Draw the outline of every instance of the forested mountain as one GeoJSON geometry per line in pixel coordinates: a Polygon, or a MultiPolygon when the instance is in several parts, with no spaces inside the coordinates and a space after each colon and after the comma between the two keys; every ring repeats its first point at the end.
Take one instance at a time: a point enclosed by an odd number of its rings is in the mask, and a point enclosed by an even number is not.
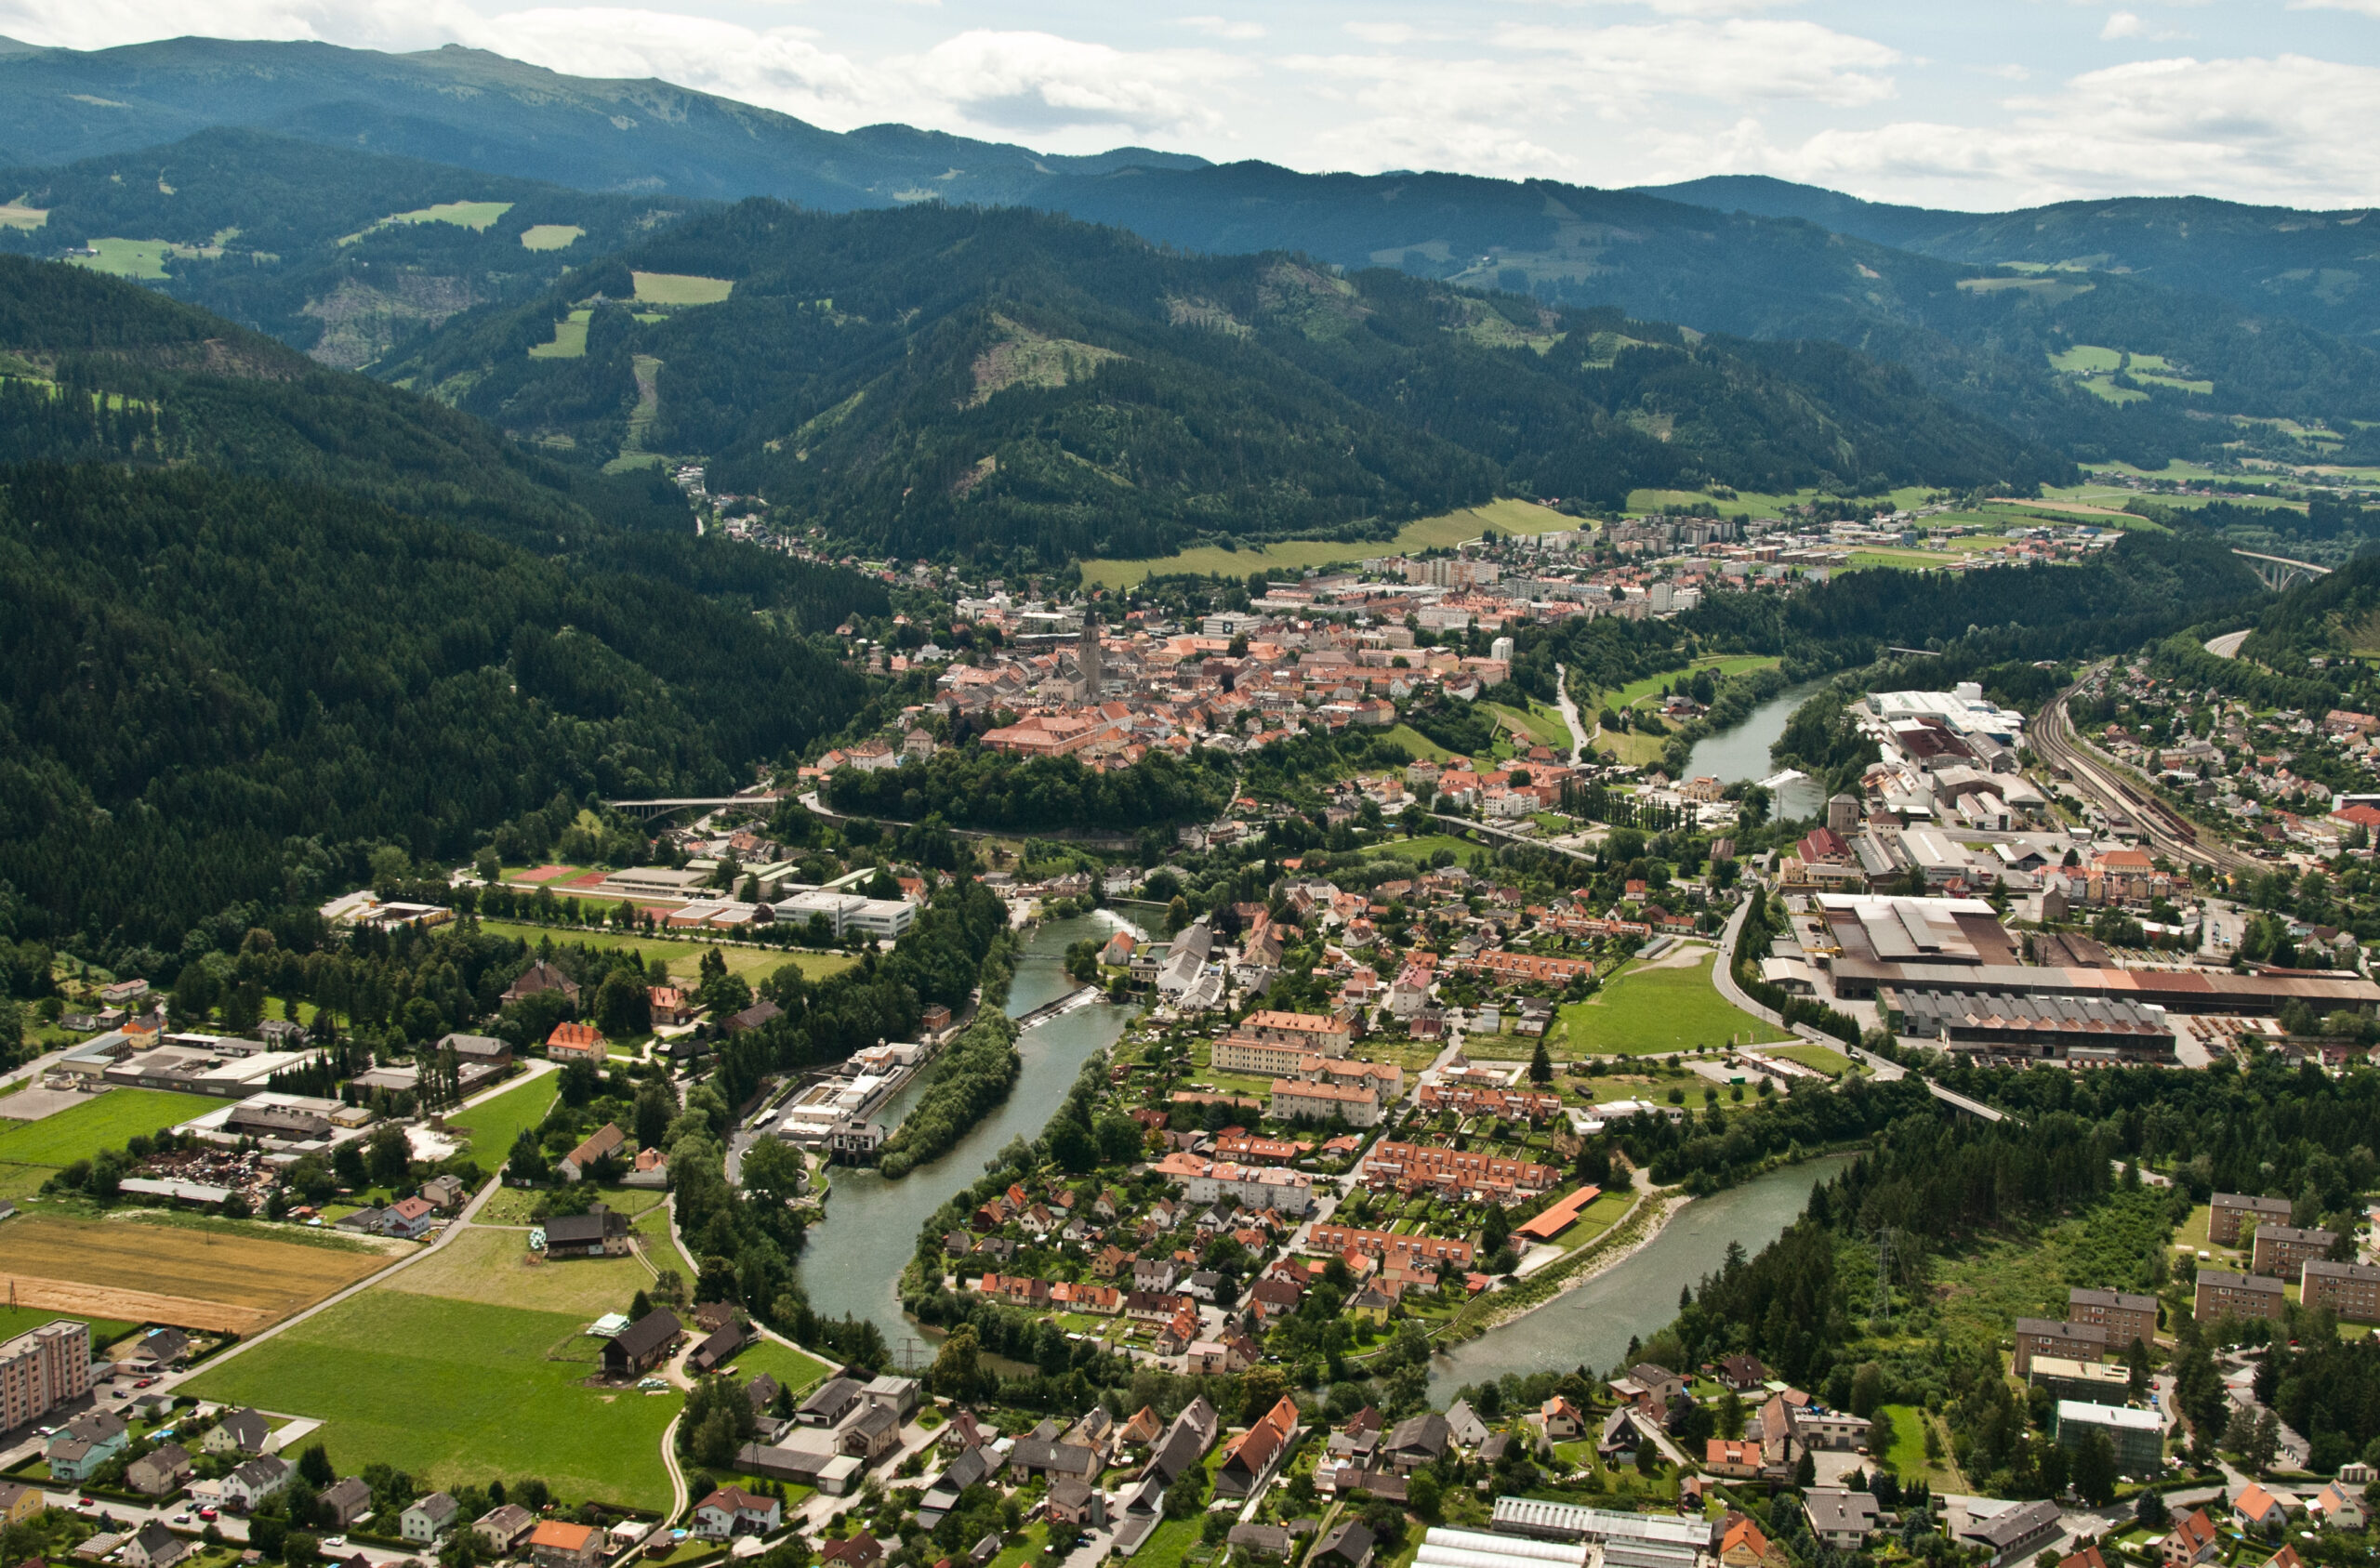
{"type": "Polygon", "coordinates": [[[376,151],[596,191],[660,191],[706,198],[767,194],[836,209],[917,200],[1010,201],[1071,172],[1194,165],[1204,160],[1130,147],[1084,158],[1060,156],[892,125],[833,134],[785,114],[656,81],[576,78],[459,46],[400,56],[313,43],[181,38],[93,51],[31,47],[0,39],[0,149],[17,164],[60,164],[159,145],[213,125],[245,125],[341,147],[376,151]]]}
{"type": "Polygon", "coordinates": [[[317,366],[284,347],[139,288],[68,268],[0,257],[0,910],[23,936],[79,934],[94,953],[130,942],[172,946],[201,920],[312,899],[362,876],[375,850],[458,857],[505,820],[565,795],[721,790],[845,720],[863,698],[858,680],[799,630],[885,606],[878,586],[742,546],[694,538],[682,505],[525,455],[469,417],[398,389],[317,366]]]}
{"type": "Polygon", "coordinates": [[[697,204],[668,195],[597,195],[516,178],[228,127],[205,130],[175,144],[100,156],[60,167],[0,169],[0,195],[46,217],[38,227],[0,226],[0,252],[48,257],[99,250],[98,264],[153,281],[168,293],[284,340],[326,364],[356,369],[386,354],[395,344],[479,303],[523,297],[549,285],[572,265],[626,244],[697,204]]]}
{"type": "MultiPolygon", "coordinates": [[[[1076,160],[891,125],[831,134],[786,116],[659,83],[576,79],[460,47],[398,57],[314,44],[185,39],[95,52],[35,49],[0,57],[0,145],[25,165],[104,156],[173,162],[140,150],[209,125],[251,126],[347,150],[373,150],[578,188],[704,197],[774,196],[829,212],[918,202],[1021,204],[1125,227],[1157,242],[1216,254],[1286,250],[1347,268],[1391,266],[1428,278],[1749,337],[1831,339],[1911,367],[1930,389],[2077,457],[2159,464],[2246,439],[2281,457],[2306,455],[2294,434],[2204,415],[2322,422],[2342,432],[2380,417],[2380,364],[2364,342],[2380,320],[2360,218],[2193,201],[2100,202],[1982,217],[1879,206],[1776,181],[1718,179],[1647,192],[1435,174],[1309,175],[1255,162],[1222,165],[1130,148],[1076,160]]],[[[459,301],[518,297],[487,260],[404,259],[442,227],[371,237],[407,281],[393,288],[364,276],[360,250],[292,298],[285,276],[193,296],[343,363],[363,363],[459,301]]],[[[525,207],[491,232],[507,243],[531,219],[525,207]]],[[[127,195],[152,174],[110,167],[127,195]]]]}
{"type": "Polygon", "coordinates": [[[1618,506],[1633,487],[1712,482],[1761,492],[1802,486],[2022,485],[2063,476],[2061,461],[1925,394],[1907,375],[1832,345],[1743,343],[1517,296],[1484,296],[1382,269],[1342,277],[1289,256],[1187,257],[1123,233],[1013,209],[916,208],[827,217],[756,200],[686,219],[525,305],[462,318],[387,368],[516,433],[604,460],[624,450],[709,454],[716,482],[902,551],[1023,547],[1045,557],[1160,554],[1202,534],[1236,539],[1392,523],[1518,490],[1618,506]],[[624,305],[640,273],[715,279],[734,291],[720,303],[661,310],[624,305]]]}
{"type": "Polygon", "coordinates": [[[2286,315],[2326,331],[2370,341],[2380,330],[2380,221],[2372,207],[2319,212],[2186,196],[2078,201],[2000,213],[1966,213],[1866,202],[1830,191],[1757,176],[1724,176],[1641,190],[1644,194],[1749,215],[1805,219],[1833,231],[1944,259],[1994,266],[2011,262],[2082,272],[2121,272],[2182,291],[2219,298],[2241,310],[2286,315]]]}

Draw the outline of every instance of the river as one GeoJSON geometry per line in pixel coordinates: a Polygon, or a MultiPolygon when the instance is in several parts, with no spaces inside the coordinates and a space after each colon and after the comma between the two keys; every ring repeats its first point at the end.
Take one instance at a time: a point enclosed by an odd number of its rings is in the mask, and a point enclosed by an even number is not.
{"type": "MultiPolygon", "coordinates": [[[[1092,1053],[1114,1043],[1138,1009],[1100,1003],[1077,1009],[1026,1032],[1018,1040],[1023,1070],[1010,1098],[941,1158],[893,1182],[866,1168],[836,1168],[824,1220],[810,1230],[798,1273],[814,1311],[825,1317],[853,1315],[876,1323],[898,1362],[906,1347],[925,1351],[918,1327],[903,1314],[896,1293],[898,1277],[914,1255],[919,1230],[943,1202],[981,1175],[986,1163],[1014,1137],[1036,1137],[1092,1053]]],[[[1006,1010],[1014,1017],[1068,993],[1078,984],[1064,973],[1064,950],[1075,941],[1108,937],[1126,921],[1104,914],[1042,923],[1030,933],[1020,954],[1006,1010]]],[[[922,1087],[913,1083],[879,1114],[886,1127],[897,1126],[922,1087]]]]}
{"type": "Polygon", "coordinates": [[[1680,1287],[1698,1282],[1722,1263],[1729,1242],[1740,1243],[1747,1255],[1755,1254],[1800,1215],[1815,1182],[1840,1168],[1849,1156],[1831,1156],[1776,1170],[1685,1206],[1651,1243],[1598,1276],[1520,1317],[1458,1346],[1433,1363],[1432,1398],[1445,1402],[1459,1386],[1520,1374],[1583,1366],[1598,1377],[1624,1356],[1631,1337],[1647,1337],[1675,1316],[1680,1287]]]}
{"type": "MultiPolygon", "coordinates": [[[[1712,776],[1724,783],[1765,780],[1778,770],[1770,756],[1770,749],[1796,709],[1828,683],[1822,680],[1795,685],[1755,707],[1741,724],[1708,736],[1694,744],[1687,761],[1686,777],[1712,776]]],[[[1776,790],[1771,815],[1779,820],[1801,820],[1819,816],[1824,804],[1818,783],[1803,778],[1776,790]]]]}

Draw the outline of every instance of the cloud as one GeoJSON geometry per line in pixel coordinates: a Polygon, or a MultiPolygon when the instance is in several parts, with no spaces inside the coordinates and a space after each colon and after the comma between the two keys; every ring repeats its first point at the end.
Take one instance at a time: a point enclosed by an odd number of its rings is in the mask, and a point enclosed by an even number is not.
{"type": "Polygon", "coordinates": [[[1425,36],[1421,30],[1408,23],[1388,22],[1348,21],[1342,24],[1344,31],[1364,41],[1384,46],[1394,46],[1411,43],[1425,36]]]}
{"type": "Polygon", "coordinates": [[[2367,130],[2380,114],[2380,69],[2291,55],[2205,60],[2183,57],[2135,62],[2077,75],[2054,96],[2011,99],[2007,123],[1984,126],[1915,121],[1820,131],[1797,145],[1752,154],[1764,172],[1900,198],[1960,201],[2030,204],[2118,193],[2215,195],[2256,203],[2325,206],[2364,203],[2380,191],[2380,152],[2367,130]]]}
{"type": "Polygon", "coordinates": [[[1173,25],[1186,27],[1229,41],[1252,41],[1268,36],[1268,29],[1255,21],[1207,15],[1178,18],[1173,25]]]}
{"type": "Polygon", "coordinates": [[[1572,58],[1552,64],[1560,77],[1590,86],[1598,93],[1631,99],[1682,96],[1736,102],[1801,99],[1843,108],[1892,98],[1896,85],[1884,72],[1904,59],[1890,46],[1805,20],[1733,19],[1720,21],[1687,20],[1592,28],[1513,23],[1500,30],[1495,40],[1508,49],[1572,58]]]}
{"type": "Polygon", "coordinates": [[[2380,19],[2380,0],[2289,0],[2288,8],[2292,10],[2319,9],[2335,9],[2348,11],[2380,19]]]}
{"type": "Polygon", "coordinates": [[[2142,36],[2148,33],[2148,26],[2135,13],[2119,10],[2110,14],[2098,35],[2103,42],[2142,36]]]}
{"type": "Polygon", "coordinates": [[[1044,33],[971,30],[938,44],[922,55],[888,63],[926,98],[976,124],[1009,130],[1035,131],[1091,126],[1123,128],[1141,135],[1213,133],[1224,125],[1223,88],[1259,69],[1248,61],[1209,50],[1126,51],[1044,33]]]}

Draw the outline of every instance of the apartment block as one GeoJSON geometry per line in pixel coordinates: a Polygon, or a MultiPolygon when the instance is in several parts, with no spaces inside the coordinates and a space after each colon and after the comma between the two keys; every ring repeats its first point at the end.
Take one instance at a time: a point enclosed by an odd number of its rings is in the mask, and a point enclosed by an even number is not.
{"type": "Polygon", "coordinates": [[[2308,1308],[2328,1307],[2340,1320],[2363,1323],[2380,1323],[2380,1267],[2358,1263],[2343,1263],[2317,1259],[2305,1262],[2301,1270],[2301,1303],[2308,1308]]]}
{"type": "Polygon", "coordinates": [[[2286,1292],[2281,1280],[2260,1275],[2241,1275],[2225,1271],[2200,1269],[2197,1275],[2192,1315],[2202,1324],[2211,1324],[2224,1317],[2278,1319],[2282,1316],[2286,1292]]]}
{"type": "Polygon", "coordinates": [[[2337,1240],[2335,1232],[2320,1229],[2301,1229],[2281,1225],[2259,1224],[2254,1231],[2251,1269],[2254,1274],[2284,1279],[2301,1269],[2306,1262],[2321,1258],[2337,1240]]]}
{"type": "Polygon", "coordinates": [[[2268,1223],[2287,1224],[2292,1215],[2291,1204],[2286,1200],[2218,1192],[2211,1200],[2209,1239],[2216,1245],[2237,1245],[2243,1221],[2252,1221],[2260,1226],[2268,1223]]]}
{"type": "Polygon", "coordinates": [[[2016,1321],[2014,1371],[2018,1377],[2029,1377],[2035,1355],[2051,1356],[2091,1363],[2103,1361],[2108,1348],[2108,1331],[2099,1324],[2067,1323],[2022,1316],[2016,1321]]]}
{"type": "Polygon", "coordinates": [[[2105,1329],[2108,1349],[2119,1352],[2127,1350],[2136,1340],[2147,1346],[2154,1346],[2158,1308],[2154,1297],[2106,1290],[2074,1288],[2069,1291],[2069,1323],[2096,1324],[2105,1329]]]}
{"type": "Polygon", "coordinates": [[[60,1319],[0,1344],[0,1430],[10,1430],[38,1418],[61,1403],[87,1394],[91,1387],[91,1346],[87,1324],[60,1319]]]}

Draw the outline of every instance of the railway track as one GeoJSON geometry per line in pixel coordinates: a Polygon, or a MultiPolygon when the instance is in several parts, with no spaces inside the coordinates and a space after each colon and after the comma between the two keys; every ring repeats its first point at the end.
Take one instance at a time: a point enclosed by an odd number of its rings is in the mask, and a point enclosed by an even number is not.
{"type": "MultiPolygon", "coordinates": [[[[2127,818],[2156,850],[2176,860],[2207,865],[2227,872],[2252,868],[2254,861],[2206,835],[2147,790],[2132,784],[2112,765],[2102,758],[2075,732],[2066,705],[2079,684],[2043,708],[2029,739],[2033,749],[2053,766],[2064,770],[2076,790],[2095,799],[2103,810],[2127,818]]],[[[2085,671],[2084,681],[2097,671],[2085,671]]]]}

